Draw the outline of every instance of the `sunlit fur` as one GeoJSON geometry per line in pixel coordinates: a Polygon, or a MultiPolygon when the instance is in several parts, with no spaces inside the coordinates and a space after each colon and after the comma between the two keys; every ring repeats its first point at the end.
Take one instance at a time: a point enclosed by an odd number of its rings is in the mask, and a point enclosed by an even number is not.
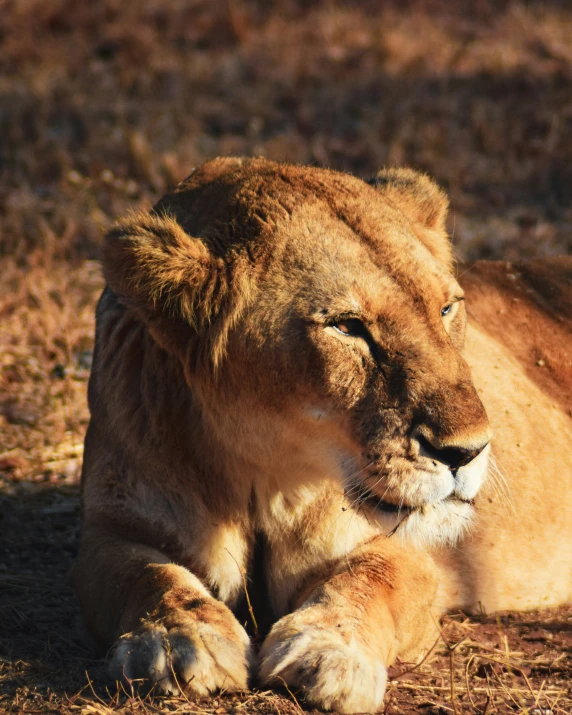
{"type": "Polygon", "coordinates": [[[437,618],[448,609],[530,608],[561,603],[572,597],[572,461],[570,335],[572,260],[479,264],[457,279],[445,226],[448,199],[429,178],[407,169],[383,170],[369,183],[346,174],[255,159],[218,159],[200,167],[147,214],[132,214],[106,235],[103,265],[107,286],[98,305],[96,344],[88,395],[92,419],[86,437],[82,485],[83,527],[75,580],[87,626],[104,650],[113,644],[111,667],[114,678],[144,680],[160,692],[206,693],[245,688],[254,669],[263,685],[288,684],[315,706],[345,712],[375,711],[381,706],[389,663],[415,658],[434,637],[437,618]],[[243,623],[257,620],[264,643],[254,655],[243,623]],[[253,596],[255,614],[240,615],[246,588],[253,596]]]}

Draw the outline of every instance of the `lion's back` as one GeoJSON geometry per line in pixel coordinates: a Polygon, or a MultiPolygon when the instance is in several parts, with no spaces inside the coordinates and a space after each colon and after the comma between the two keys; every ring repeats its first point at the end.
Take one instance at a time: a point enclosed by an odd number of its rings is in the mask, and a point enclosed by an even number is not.
{"type": "Polygon", "coordinates": [[[525,371],[530,380],[566,410],[572,410],[572,257],[563,256],[524,262],[482,261],[477,263],[462,275],[461,282],[466,292],[469,318],[479,328],[507,348],[525,371]]]}

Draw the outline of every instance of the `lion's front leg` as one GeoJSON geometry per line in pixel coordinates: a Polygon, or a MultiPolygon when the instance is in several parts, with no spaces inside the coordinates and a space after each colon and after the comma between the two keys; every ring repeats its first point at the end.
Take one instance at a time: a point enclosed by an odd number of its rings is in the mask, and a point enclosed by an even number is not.
{"type": "Polygon", "coordinates": [[[84,616],[93,635],[103,644],[115,641],[111,654],[110,671],[115,679],[165,693],[188,692],[202,696],[220,689],[230,690],[246,689],[251,655],[249,638],[228,607],[213,597],[196,576],[182,566],[171,563],[163,554],[148,547],[87,527],[84,531],[79,560],[75,569],[75,578],[84,616]]]}
{"type": "Polygon", "coordinates": [[[342,713],[375,712],[382,704],[387,678],[387,667],[399,656],[406,658],[422,651],[435,631],[435,615],[431,611],[436,592],[436,577],[431,558],[422,552],[411,553],[390,543],[383,537],[377,537],[331,566],[330,575],[322,575],[313,589],[304,588],[297,602],[303,601],[299,608],[277,622],[264,642],[260,656],[260,677],[265,684],[274,685],[286,684],[299,690],[307,701],[320,708],[335,710],[342,713]]]}

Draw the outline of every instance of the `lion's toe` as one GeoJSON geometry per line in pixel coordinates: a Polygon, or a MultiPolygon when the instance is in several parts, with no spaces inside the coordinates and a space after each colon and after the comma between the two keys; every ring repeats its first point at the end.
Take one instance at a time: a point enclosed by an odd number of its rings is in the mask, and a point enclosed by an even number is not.
{"type": "Polygon", "coordinates": [[[115,680],[125,682],[155,687],[159,692],[174,693],[179,691],[171,676],[166,646],[167,633],[166,629],[159,626],[151,630],[129,634],[121,638],[114,649],[109,668],[111,675],[115,680]]]}

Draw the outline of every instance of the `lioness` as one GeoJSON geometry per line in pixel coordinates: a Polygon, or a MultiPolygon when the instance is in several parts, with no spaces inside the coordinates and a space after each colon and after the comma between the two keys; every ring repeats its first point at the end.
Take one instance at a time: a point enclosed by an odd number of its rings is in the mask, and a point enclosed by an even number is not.
{"type": "Polygon", "coordinates": [[[382,171],[369,183],[344,173],[253,159],[219,159],[201,166],[148,214],[137,214],[118,224],[106,237],[104,252],[105,289],[98,306],[94,364],[88,392],[92,418],[86,438],[83,474],[83,536],[75,577],[86,623],[102,646],[115,642],[110,668],[116,678],[145,679],[161,691],[199,693],[246,688],[251,667],[261,684],[290,684],[318,707],[346,713],[377,710],[383,700],[387,668],[397,656],[410,660],[432,641],[437,617],[452,608],[523,609],[560,604],[572,598],[572,369],[572,259],[544,260],[529,264],[481,263],[455,279],[451,246],[444,228],[448,200],[431,180],[408,169],[382,171]],[[273,623],[255,660],[246,631],[236,615],[247,585],[266,589],[265,614],[273,623]]]}

